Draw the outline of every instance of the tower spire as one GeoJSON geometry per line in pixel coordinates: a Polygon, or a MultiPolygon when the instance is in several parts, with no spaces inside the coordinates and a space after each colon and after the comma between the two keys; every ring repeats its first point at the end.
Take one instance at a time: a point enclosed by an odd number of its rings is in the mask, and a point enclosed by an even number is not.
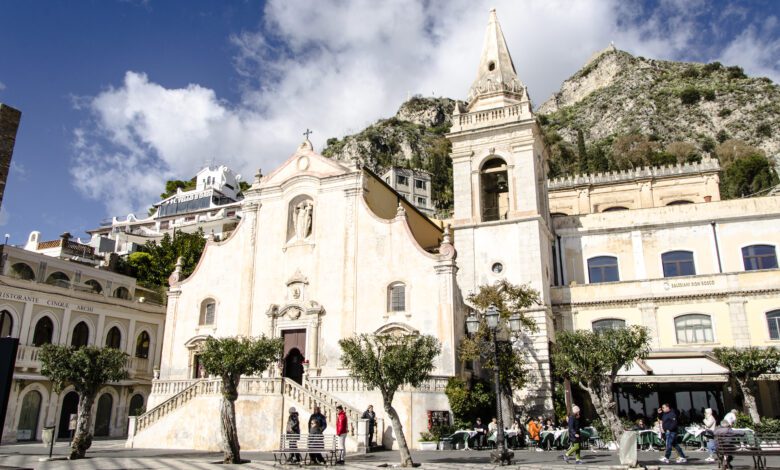
{"type": "MultiPolygon", "coordinates": [[[[522,100],[524,86],[518,77],[494,8],[490,10],[488,27],[486,32],[477,76],[470,89],[468,95],[469,108],[472,108],[475,102],[484,97],[491,96],[500,96],[507,98],[516,103],[522,100]]],[[[502,101],[501,105],[508,104],[502,101]]]]}

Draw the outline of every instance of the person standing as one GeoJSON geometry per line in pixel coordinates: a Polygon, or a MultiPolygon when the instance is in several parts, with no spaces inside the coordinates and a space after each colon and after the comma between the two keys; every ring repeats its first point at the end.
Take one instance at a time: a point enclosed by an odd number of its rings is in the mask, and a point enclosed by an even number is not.
{"type": "Polygon", "coordinates": [[[568,435],[570,443],[570,447],[563,456],[564,461],[568,463],[570,455],[574,454],[576,459],[575,464],[582,464],[581,456],[580,452],[581,448],[580,419],[580,408],[575,405],[572,408],[572,412],[568,419],[568,435]]]}
{"type": "Polygon", "coordinates": [[[337,464],[345,464],[345,447],[348,430],[346,413],[341,405],[337,405],[336,433],[338,437],[339,445],[337,460],[337,464]]]}
{"type": "MultiPolygon", "coordinates": [[[[288,436],[289,444],[289,448],[297,449],[297,445],[300,437],[300,425],[297,411],[295,407],[291,407],[289,410],[289,415],[286,429],[286,433],[292,436],[288,436]]],[[[287,459],[288,464],[294,462],[300,463],[301,459],[301,454],[296,452],[287,459]]]]}
{"type": "Polygon", "coordinates": [[[676,463],[684,463],[688,461],[682,449],[676,440],[678,431],[678,422],[677,413],[666,403],[662,404],[662,416],[661,414],[662,431],[666,433],[665,448],[665,456],[658,460],[664,463],[669,463],[669,460],[673,447],[679,456],[676,461],[676,463]]]}
{"type": "Polygon", "coordinates": [[[706,408],[704,412],[704,417],[703,424],[705,429],[702,433],[707,440],[708,457],[704,461],[711,462],[715,462],[715,448],[714,431],[715,431],[717,422],[715,417],[711,408],[706,408]]]}
{"type": "Polygon", "coordinates": [[[316,420],[319,425],[321,433],[327,428],[327,424],[325,416],[321,412],[319,406],[314,406],[312,413],[309,419],[309,426],[311,429],[311,423],[316,420]]]}
{"type": "Polygon", "coordinates": [[[366,411],[363,412],[362,419],[367,419],[368,446],[368,450],[370,450],[373,444],[373,439],[376,420],[376,415],[373,410],[373,406],[369,405],[366,411]]]}

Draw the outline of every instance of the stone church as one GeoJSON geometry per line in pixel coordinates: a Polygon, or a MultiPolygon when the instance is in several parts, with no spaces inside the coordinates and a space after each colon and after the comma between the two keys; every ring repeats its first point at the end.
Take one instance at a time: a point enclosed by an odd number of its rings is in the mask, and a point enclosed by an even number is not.
{"type": "MultiPolygon", "coordinates": [[[[172,275],[159,376],[153,383],[146,413],[131,420],[127,446],[218,449],[219,379],[205,377],[198,361],[198,346],[207,336],[267,336],[284,338],[284,360],[263,376],[242,378],[236,408],[242,448],[264,450],[275,449],[290,406],[298,408],[304,421],[317,403],[332,423],[337,403],[345,406],[352,426],[347,448],[357,449],[366,431],[358,416],[370,403],[381,411],[381,397],[352,377],[340,362],[339,339],[362,333],[431,334],[441,341],[442,351],[430,380],[418,388],[402,390],[394,399],[408,440],[413,446],[432,421],[445,417],[450,408],[444,391],[448,378],[463,373],[456,354],[469,310],[463,299],[480,286],[503,279],[539,290],[542,304],[525,312],[535,319],[539,331],[521,337],[515,345],[526,352],[531,374],[530,384],[514,398],[523,411],[550,414],[553,406],[549,353],[556,329],[619,327],[628,324],[645,324],[653,334],[654,358],[623,374],[625,387],[659,378],[666,384],[655,392],[655,401],[671,396],[681,408],[717,400],[721,409],[731,403],[725,393],[725,371],[706,354],[714,345],[771,344],[777,332],[769,322],[780,308],[776,253],[780,197],[719,202],[716,162],[550,181],[546,177],[547,150],[526,89],[517,74],[495,13],[491,11],[478,71],[464,103],[457,104],[451,131],[455,211],[451,221],[435,221],[423,214],[375,174],[355,162],[334,161],[317,154],[306,139],[283,165],[264,176],[259,171],[241,203],[242,221],[228,239],[209,242],[193,275],[180,281],[178,271],[172,275]],[[672,276],[685,276],[685,282],[669,282],[672,276]],[[737,229],[750,221],[751,231],[737,229]]],[[[392,447],[393,431],[379,411],[378,442],[392,447]]],[[[766,404],[778,397],[777,380],[769,377],[761,393],[766,404]]],[[[640,403],[625,397],[624,409],[652,408],[652,393],[640,403]]]]}

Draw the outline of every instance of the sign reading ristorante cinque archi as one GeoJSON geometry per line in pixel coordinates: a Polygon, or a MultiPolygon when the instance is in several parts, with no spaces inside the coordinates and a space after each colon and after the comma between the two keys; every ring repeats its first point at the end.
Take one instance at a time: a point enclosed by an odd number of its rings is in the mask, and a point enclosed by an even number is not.
{"type": "Polygon", "coordinates": [[[23,302],[30,302],[51,307],[67,309],[69,308],[75,310],[87,312],[94,312],[94,307],[86,305],[74,304],[64,301],[48,299],[42,299],[38,297],[29,295],[0,291],[0,299],[5,299],[23,302]]]}

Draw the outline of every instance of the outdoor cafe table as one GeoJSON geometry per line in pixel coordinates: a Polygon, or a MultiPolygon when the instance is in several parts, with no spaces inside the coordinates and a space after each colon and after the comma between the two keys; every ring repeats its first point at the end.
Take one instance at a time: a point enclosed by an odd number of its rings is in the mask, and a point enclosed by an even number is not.
{"type": "Polygon", "coordinates": [[[478,434],[473,430],[457,430],[448,438],[452,443],[454,447],[457,443],[462,442],[464,443],[464,450],[469,450],[469,440],[478,434]]]}
{"type": "Polygon", "coordinates": [[[693,443],[700,443],[700,446],[698,450],[702,451],[706,450],[706,443],[707,439],[704,432],[707,428],[691,426],[685,429],[685,433],[682,437],[682,443],[686,444],[693,443]]]}
{"type": "MultiPolygon", "coordinates": [[[[568,429],[559,429],[554,431],[542,431],[540,434],[540,444],[544,443],[547,436],[551,436],[551,446],[566,447],[569,445],[568,429]]],[[[581,438],[581,442],[587,442],[591,435],[595,434],[593,428],[588,427],[580,429],[581,438]]]]}
{"type": "Polygon", "coordinates": [[[637,443],[640,448],[643,448],[647,451],[652,451],[656,450],[653,446],[658,446],[659,448],[663,448],[665,444],[654,430],[638,430],[637,433],[637,443]]]}

